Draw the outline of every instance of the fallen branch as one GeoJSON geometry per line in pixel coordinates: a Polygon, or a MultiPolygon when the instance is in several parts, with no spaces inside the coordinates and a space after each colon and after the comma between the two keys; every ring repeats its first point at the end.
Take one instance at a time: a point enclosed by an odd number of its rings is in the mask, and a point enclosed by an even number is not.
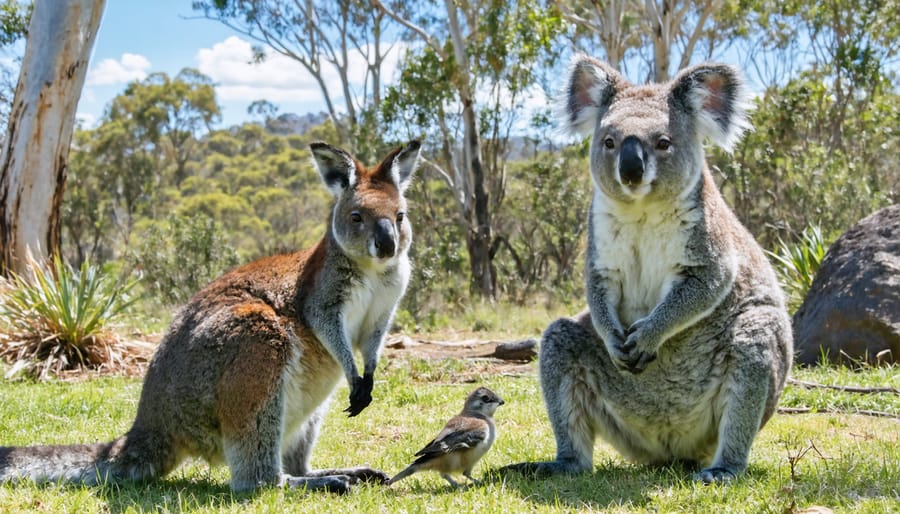
{"type": "Polygon", "coordinates": [[[807,407],[779,407],[777,412],[780,414],[796,414],[817,413],[840,414],[856,414],[877,417],[895,419],[900,419],[900,415],[882,411],[864,410],[847,410],[831,408],[819,408],[815,409],[807,407]]]}
{"type": "Polygon", "coordinates": [[[854,393],[865,394],[885,393],[894,394],[900,394],[900,389],[889,387],[869,387],[851,386],[829,385],[792,379],[788,379],[789,384],[809,389],[821,388],[841,391],[854,393]]]}

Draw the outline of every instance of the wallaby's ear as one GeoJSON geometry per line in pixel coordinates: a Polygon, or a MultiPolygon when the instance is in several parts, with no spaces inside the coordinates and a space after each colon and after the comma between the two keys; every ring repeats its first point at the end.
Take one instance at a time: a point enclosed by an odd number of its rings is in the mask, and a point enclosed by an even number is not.
{"type": "Polygon", "coordinates": [[[353,158],[345,151],[322,142],[313,142],[310,146],[315,164],[325,184],[335,197],[339,196],[344,191],[354,185],[356,181],[356,164],[353,158]]]}
{"type": "Polygon", "coordinates": [[[627,81],[611,66],[586,55],[581,54],[574,57],[571,64],[565,88],[560,94],[557,106],[557,116],[560,121],[561,127],[565,132],[582,135],[587,135],[591,133],[602,116],[606,113],[618,90],[628,85],[627,81]]]}
{"type": "Polygon", "coordinates": [[[413,176],[418,165],[421,143],[417,140],[413,140],[396,152],[389,164],[389,172],[392,180],[401,192],[405,192],[413,176]]]}
{"type": "Polygon", "coordinates": [[[681,108],[695,118],[700,137],[708,137],[712,142],[730,152],[745,131],[752,128],[748,120],[747,110],[750,105],[750,96],[739,69],[723,64],[701,64],[681,71],[673,80],[670,93],[670,103],[677,108],[681,108]]]}

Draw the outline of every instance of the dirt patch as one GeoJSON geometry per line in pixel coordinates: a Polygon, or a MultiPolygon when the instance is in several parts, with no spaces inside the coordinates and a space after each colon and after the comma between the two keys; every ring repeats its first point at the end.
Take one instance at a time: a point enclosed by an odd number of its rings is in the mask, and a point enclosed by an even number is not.
{"type": "MultiPolygon", "coordinates": [[[[383,355],[388,359],[404,359],[442,360],[447,359],[471,361],[470,371],[458,377],[461,381],[472,381],[468,375],[498,374],[507,375],[533,374],[533,368],[530,364],[534,357],[520,358],[530,353],[521,351],[513,353],[502,350],[510,345],[510,341],[470,339],[455,341],[447,341],[415,338],[403,335],[389,337],[383,355]],[[511,355],[517,358],[498,358],[498,355],[511,355]]],[[[532,352],[536,350],[536,340],[532,352]]]]}

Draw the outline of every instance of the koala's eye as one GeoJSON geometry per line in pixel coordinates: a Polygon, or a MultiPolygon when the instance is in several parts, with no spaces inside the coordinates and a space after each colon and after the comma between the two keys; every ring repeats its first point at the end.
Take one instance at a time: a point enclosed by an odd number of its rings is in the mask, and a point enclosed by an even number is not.
{"type": "Polygon", "coordinates": [[[604,144],[606,148],[611,149],[615,148],[615,142],[612,137],[607,136],[604,140],[604,144]]]}
{"type": "Polygon", "coordinates": [[[403,212],[399,212],[396,217],[396,223],[398,224],[402,223],[405,218],[405,213],[403,212]]]}
{"type": "Polygon", "coordinates": [[[351,213],[350,217],[352,222],[357,223],[361,223],[362,221],[362,215],[358,212],[355,211],[351,213]]]}
{"type": "Polygon", "coordinates": [[[662,137],[657,141],[656,148],[657,150],[664,151],[668,150],[671,146],[671,142],[668,138],[664,137],[662,137]]]}

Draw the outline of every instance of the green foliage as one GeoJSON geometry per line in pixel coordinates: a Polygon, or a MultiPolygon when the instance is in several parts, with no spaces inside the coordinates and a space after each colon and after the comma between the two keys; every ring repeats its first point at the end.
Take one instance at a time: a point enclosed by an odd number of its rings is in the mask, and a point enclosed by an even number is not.
{"type": "Polygon", "coordinates": [[[842,106],[837,104],[835,92],[820,73],[810,72],[780,88],[771,88],[759,99],[752,116],[754,131],[746,135],[732,157],[715,150],[711,160],[725,175],[723,189],[739,217],[760,240],[764,247],[774,246],[781,234],[796,232],[813,223],[818,223],[825,238],[832,239],[870,213],[897,200],[896,184],[900,183],[900,139],[895,134],[900,118],[900,96],[878,88],[842,106]]]}
{"type": "Polygon", "coordinates": [[[130,294],[136,282],[119,280],[85,260],[77,270],[68,265],[57,255],[50,261],[44,264],[31,259],[26,276],[14,274],[0,286],[5,292],[0,298],[0,356],[15,363],[11,375],[21,371],[42,379],[53,373],[79,368],[91,368],[106,364],[114,357],[109,349],[116,336],[106,331],[111,322],[137,299],[130,294]]]}
{"type": "Polygon", "coordinates": [[[16,0],[4,0],[0,5],[0,46],[9,46],[27,35],[27,30],[33,6],[30,2],[26,3],[16,0]]]}
{"type": "Polygon", "coordinates": [[[814,225],[804,229],[797,243],[791,244],[779,238],[775,252],[766,252],[774,262],[780,282],[788,297],[789,312],[793,313],[799,308],[806,296],[825,256],[828,246],[824,240],[819,226],[814,225]]]}
{"type": "Polygon", "coordinates": [[[223,272],[237,264],[238,260],[236,253],[225,241],[219,225],[212,217],[200,215],[185,216],[171,215],[162,222],[150,222],[143,229],[137,246],[130,257],[134,267],[142,271],[144,278],[144,286],[149,289],[150,294],[165,305],[174,306],[183,304],[198,290],[223,272]]]}

